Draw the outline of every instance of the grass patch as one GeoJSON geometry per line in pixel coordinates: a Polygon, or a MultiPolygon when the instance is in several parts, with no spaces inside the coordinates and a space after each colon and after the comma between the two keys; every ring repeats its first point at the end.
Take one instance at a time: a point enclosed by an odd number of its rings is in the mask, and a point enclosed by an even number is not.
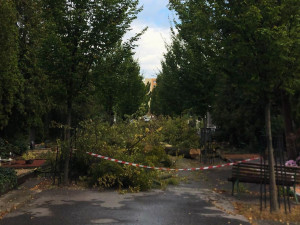
{"type": "Polygon", "coordinates": [[[179,179],[175,177],[174,178],[170,178],[165,181],[167,185],[178,185],[179,183],[179,179]]]}

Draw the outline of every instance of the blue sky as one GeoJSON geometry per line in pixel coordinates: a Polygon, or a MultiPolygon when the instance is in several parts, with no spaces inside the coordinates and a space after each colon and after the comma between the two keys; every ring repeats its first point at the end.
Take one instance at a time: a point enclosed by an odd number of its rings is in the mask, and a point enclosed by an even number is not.
{"type": "Polygon", "coordinates": [[[144,22],[148,24],[152,24],[156,26],[167,28],[169,28],[170,23],[169,22],[168,17],[170,13],[170,12],[167,7],[168,3],[168,0],[140,0],[140,5],[144,5],[144,9],[138,16],[138,20],[144,22]]]}
{"type": "Polygon", "coordinates": [[[159,71],[161,67],[160,62],[163,58],[163,54],[165,51],[165,42],[170,43],[170,19],[173,20],[173,13],[168,10],[167,5],[169,0],[140,0],[140,5],[143,5],[144,7],[143,11],[139,14],[137,19],[132,24],[132,31],[130,31],[128,35],[130,36],[140,31],[145,27],[148,26],[148,29],[138,42],[139,47],[136,48],[135,52],[135,58],[139,61],[141,68],[141,72],[145,78],[155,77],[159,71]]]}

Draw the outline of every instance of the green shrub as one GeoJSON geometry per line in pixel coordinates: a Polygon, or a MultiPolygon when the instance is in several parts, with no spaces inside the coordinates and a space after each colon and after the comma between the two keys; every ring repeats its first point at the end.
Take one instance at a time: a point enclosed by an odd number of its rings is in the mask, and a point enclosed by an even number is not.
{"type": "Polygon", "coordinates": [[[113,175],[117,175],[121,174],[122,170],[121,165],[108,161],[103,161],[100,163],[96,163],[92,164],[89,170],[89,185],[92,186],[92,185],[96,185],[104,187],[113,187],[120,183],[120,180],[116,177],[113,175]],[[112,181],[111,179],[105,183],[105,179],[109,177],[107,176],[115,177],[112,181]]]}
{"type": "Polygon", "coordinates": [[[13,142],[15,143],[11,143],[6,140],[2,138],[0,138],[0,157],[4,158],[8,158],[10,153],[10,152],[15,154],[20,155],[26,151],[27,149],[27,142],[22,139],[18,139],[13,142]]]}
{"type": "Polygon", "coordinates": [[[9,168],[4,168],[0,167],[0,193],[2,193],[9,189],[11,189],[17,185],[17,177],[16,173],[13,169],[9,168]]]}
{"type": "Polygon", "coordinates": [[[158,180],[158,176],[161,172],[142,168],[138,168],[109,161],[99,159],[90,156],[85,152],[91,152],[117,159],[149,166],[164,167],[169,167],[173,164],[165,152],[163,142],[167,142],[177,147],[193,148],[198,146],[198,137],[195,129],[188,125],[187,119],[183,118],[177,118],[173,119],[164,117],[147,122],[136,120],[127,121],[111,125],[100,120],[90,120],[82,122],[80,127],[77,131],[76,144],[77,151],[75,153],[78,165],[81,165],[81,173],[86,173],[89,185],[107,188],[113,187],[122,189],[127,188],[131,190],[137,191],[150,189],[153,185],[154,180],[158,180]]]}
{"type": "Polygon", "coordinates": [[[13,152],[14,148],[14,146],[12,145],[7,141],[1,138],[0,139],[0,157],[4,158],[8,158],[9,157],[9,153],[12,152],[13,152]]]}
{"type": "Polygon", "coordinates": [[[162,125],[163,127],[162,133],[163,133],[164,142],[165,142],[179,148],[197,148],[199,144],[199,138],[197,134],[196,129],[195,127],[191,127],[188,123],[188,118],[184,117],[177,117],[175,118],[169,118],[166,120],[164,120],[162,125]]]}
{"type": "Polygon", "coordinates": [[[92,152],[120,160],[152,166],[163,166],[170,161],[164,150],[163,146],[161,145],[162,137],[160,124],[153,121],[147,123],[142,121],[129,122],[119,123],[112,126],[106,123],[99,121],[93,121],[89,120],[81,123],[81,127],[78,131],[77,141],[76,143],[77,147],[76,158],[88,165],[89,185],[96,185],[102,187],[107,187],[128,188],[135,191],[146,190],[152,187],[153,180],[160,172],[151,170],[129,166],[94,158],[86,154],[87,151],[92,152]]]}
{"type": "Polygon", "coordinates": [[[13,151],[15,154],[19,154],[20,155],[28,150],[28,146],[27,139],[23,137],[21,137],[17,139],[13,142],[13,144],[15,148],[15,150],[13,151]]]}
{"type": "Polygon", "coordinates": [[[27,160],[31,160],[35,159],[35,156],[32,152],[28,151],[22,155],[22,159],[27,160]]]}

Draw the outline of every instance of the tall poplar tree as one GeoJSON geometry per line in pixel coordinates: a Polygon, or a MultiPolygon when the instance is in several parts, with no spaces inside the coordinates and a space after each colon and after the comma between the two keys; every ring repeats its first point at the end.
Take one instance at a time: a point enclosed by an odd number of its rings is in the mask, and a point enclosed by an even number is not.
{"type": "Polygon", "coordinates": [[[98,64],[93,73],[95,80],[95,103],[102,106],[108,118],[108,121],[112,124],[115,116],[122,118],[126,115],[131,115],[137,111],[142,103],[146,103],[146,93],[147,95],[146,87],[143,82],[143,78],[140,73],[140,68],[137,61],[133,60],[133,53],[131,48],[126,47],[126,44],[120,44],[98,64]]]}
{"type": "Polygon", "coordinates": [[[151,103],[151,111],[156,114],[173,115],[180,115],[183,113],[188,111],[192,114],[200,116],[204,116],[208,110],[209,106],[211,103],[214,91],[215,77],[211,70],[209,69],[208,60],[206,59],[202,48],[198,48],[198,44],[191,45],[184,40],[180,35],[176,35],[173,31],[172,39],[172,43],[167,47],[167,51],[162,62],[161,63],[162,69],[157,77],[157,86],[153,92],[153,97],[151,103]]]}
{"type": "Polygon", "coordinates": [[[35,140],[35,129],[44,127],[42,119],[49,109],[49,102],[47,92],[47,78],[40,65],[39,53],[41,50],[41,44],[44,37],[45,39],[45,21],[43,18],[42,0],[18,0],[16,4],[18,13],[19,47],[19,69],[24,79],[24,99],[23,97],[24,112],[21,119],[16,116],[16,120],[20,123],[20,119],[24,120],[24,125],[28,131],[31,142],[35,140]]]}

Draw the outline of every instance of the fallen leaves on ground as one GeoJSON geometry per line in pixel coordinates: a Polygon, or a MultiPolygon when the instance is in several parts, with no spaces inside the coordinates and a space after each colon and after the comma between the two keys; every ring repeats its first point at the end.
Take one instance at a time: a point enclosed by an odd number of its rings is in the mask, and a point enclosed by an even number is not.
{"type": "Polygon", "coordinates": [[[30,190],[35,191],[39,191],[51,189],[60,188],[65,188],[75,190],[82,190],[86,188],[85,183],[81,182],[78,182],[78,184],[74,184],[74,183],[67,185],[60,184],[58,187],[57,182],[57,180],[55,185],[53,185],[53,179],[52,179],[46,178],[48,179],[43,179],[39,184],[30,189],[30,190]]]}
{"type": "Polygon", "coordinates": [[[37,191],[35,190],[44,190],[49,188],[52,184],[52,180],[50,179],[43,179],[43,181],[42,181],[38,184],[29,190],[37,191]]]}
{"type": "Polygon", "coordinates": [[[34,170],[35,169],[17,169],[15,170],[17,174],[17,176],[23,175],[21,174],[25,174],[34,170]]]}
{"type": "Polygon", "coordinates": [[[264,210],[260,211],[260,205],[258,204],[249,204],[238,202],[233,202],[234,206],[238,213],[244,216],[248,219],[251,224],[256,224],[255,221],[258,220],[263,220],[274,221],[279,222],[283,224],[288,224],[291,222],[295,222],[299,223],[300,219],[299,214],[300,216],[300,205],[292,205],[291,208],[291,212],[289,212],[287,208],[287,213],[285,213],[284,205],[282,204],[280,209],[279,212],[274,213],[270,213],[270,209],[268,207],[262,209],[264,210]]]}

